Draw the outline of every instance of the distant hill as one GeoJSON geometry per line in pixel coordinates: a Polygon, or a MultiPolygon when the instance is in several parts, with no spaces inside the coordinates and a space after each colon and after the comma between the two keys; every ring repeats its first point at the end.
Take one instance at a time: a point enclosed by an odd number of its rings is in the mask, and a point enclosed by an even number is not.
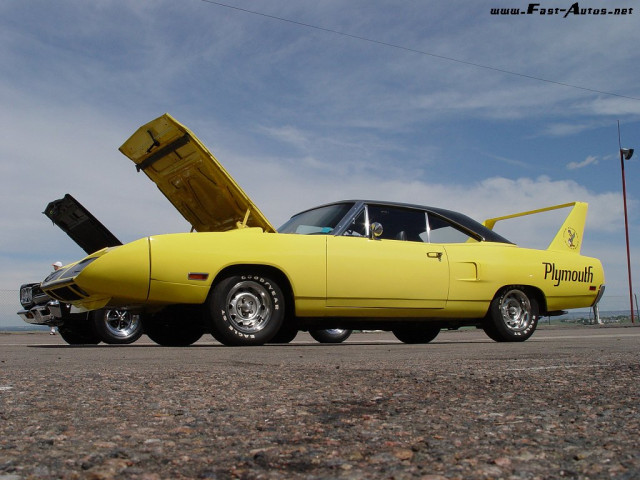
{"type": "Polygon", "coordinates": [[[4,327],[0,326],[0,332],[23,332],[44,331],[48,331],[49,327],[46,326],[25,324],[24,326],[8,326],[4,327]]]}

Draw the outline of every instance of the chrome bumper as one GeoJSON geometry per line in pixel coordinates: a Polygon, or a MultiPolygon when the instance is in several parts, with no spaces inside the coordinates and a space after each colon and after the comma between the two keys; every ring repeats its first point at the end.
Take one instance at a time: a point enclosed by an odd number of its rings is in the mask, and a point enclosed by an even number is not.
{"type": "Polygon", "coordinates": [[[16,313],[27,323],[37,325],[56,326],[62,324],[62,311],[59,302],[55,301],[51,301],[44,305],[37,305],[28,310],[22,310],[16,313]]]}

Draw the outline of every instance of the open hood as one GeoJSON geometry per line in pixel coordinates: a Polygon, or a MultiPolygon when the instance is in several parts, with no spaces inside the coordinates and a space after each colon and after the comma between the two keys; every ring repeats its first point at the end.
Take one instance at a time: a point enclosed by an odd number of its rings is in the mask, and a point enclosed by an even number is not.
{"type": "Polygon", "coordinates": [[[195,230],[201,232],[224,231],[245,227],[259,227],[268,232],[275,232],[275,229],[245,193],[206,147],[197,139],[195,135],[169,115],[165,114],[141,127],[120,147],[120,151],[134,162],[138,171],[142,170],[156,185],[195,230]]]}
{"type": "Polygon", "coordinates": [[[60,228],[88,254],[92,253],[106,247],[118,246],[123,244],[112,233],[75,199],[71,195],[67,194],[61,199],[55,200],[48,204],[43,213],[56,225],[60,228]]]}

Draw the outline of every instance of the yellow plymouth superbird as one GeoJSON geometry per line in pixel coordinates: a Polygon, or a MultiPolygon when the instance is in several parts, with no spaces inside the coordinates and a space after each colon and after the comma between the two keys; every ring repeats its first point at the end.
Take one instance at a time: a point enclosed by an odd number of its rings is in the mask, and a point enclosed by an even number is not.
{"type": "Polygon", "coordinates": [[[534,333],[540,315],[555,315],[566,309],[595,306],[604,292],[604,275],[600,260],[579,255],[588,205],[577,202],[490,219],[481,224],[460,213],[432,207],[365,200],[340,201],[301,212],[276,230],[195,135],[167,114],[139,128],[120,148],[157,186],[192,226],[192,232],[152,236],[121,246],[102,249],[49,275],[40,287],[51,297],[88,311],[108,307],[127,309],[142,315],[146,334],[160,345],[189,345],[208,332],[225,345],[252,345],[290,341],[300,329],[389,329],[405,343],[426,343],[434,339],[441,328],[480,327],[495,341],[524,341],[534,333]],[[520,248],[492,230],[498,221],[560,208],[568,209],[568,216],[546,250],[520,248]]]}

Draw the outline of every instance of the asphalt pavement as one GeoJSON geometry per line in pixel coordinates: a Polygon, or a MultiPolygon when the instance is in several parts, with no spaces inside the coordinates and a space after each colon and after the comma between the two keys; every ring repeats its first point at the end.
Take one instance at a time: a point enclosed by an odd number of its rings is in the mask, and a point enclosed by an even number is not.
{"type": "Polygon", "coordinates": [[[302,333],[291,344],[238,348],[224,347],[207,336],[190,348],[162,348],[144,338],[129,346],[69,346],[59,337],[46,334],[0,334],[0,480],[45,479],[173,479],[178,478],[253,479],[291,478],[320,479],[418,478],[425,479],[640,479],[640,328],[542,327],[525,343],[495,343],[478,330],[444,331],[429,345],[404,345],[386,333],[357,333],[341,345],[321,345],[302,333]]]}

